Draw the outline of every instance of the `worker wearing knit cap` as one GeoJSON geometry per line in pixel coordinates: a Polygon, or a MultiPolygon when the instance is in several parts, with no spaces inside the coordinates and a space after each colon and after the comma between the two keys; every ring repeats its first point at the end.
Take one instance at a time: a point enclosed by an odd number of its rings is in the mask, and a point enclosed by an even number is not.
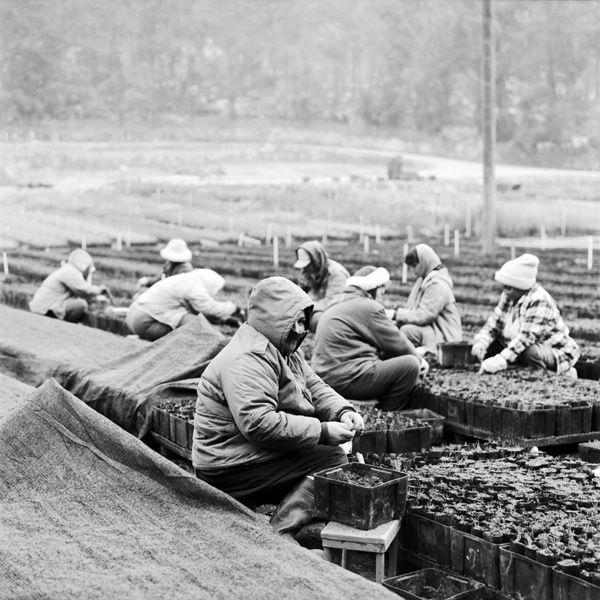
{"type": "Polygon", "coordinates": [[[495,274],[495,280],[504,286],[500,301],[479,333],[474,336],[473,355],[482,361],[480,373],[494,373],[506,369],[509,364],[515,364],[554,371],[576,378],[577,374],[574,366],[581,354],[578,345],[570,336],[556,303],[547,291],[537,283],[537,275],[539,260],[536,256],[527,253],[505,263],[495,274]]]}
{"type": "Polygon", "coordinates": [[[381,300],[386,284],[391,277],[386,269],[367,266],[360,269],[348,280],[343,294],[325,310],[316,330],[312,365],[317,374],[342,396],[356,400],[378,399],[381,410],[399,410],[408,403],[410,393],[421,374],[426,375],[428,368],[427,362],[418,355],[414,346],[387,315],[381,300]]]}

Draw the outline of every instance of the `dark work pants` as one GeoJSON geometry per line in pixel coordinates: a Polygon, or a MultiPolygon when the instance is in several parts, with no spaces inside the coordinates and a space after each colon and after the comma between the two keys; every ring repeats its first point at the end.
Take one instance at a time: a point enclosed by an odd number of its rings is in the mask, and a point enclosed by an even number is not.
{"type": "Polygon", "coordinates": [[[382,411],[399,410],[405,407],[410,399],[410,394],[418,379],[420,370],[421,360],[413,355],[406,355],[381,361],[374,366],[369,372],[354,379],[344,387],[335,386],[336,391],[346,398],[356,400],[379,399],[379,407],[382,411]]]}
{"type": "Polygon", "coordinates": [[[278,504],[291,488],[307,475],[311,475],[319,471],[340,466],[348,462],[345,452],[338,446],[317,445],[315,448],[290,452],[264,463],[238,466],[225,469],[218,473],[207,472],[196,469],[196,476],[233,497],[252,508],[264,504],[278,504]]]}
{"type": "MultiPolygon", "coordinates": [[[[521,366],[552,371],[556,371],[557,367],[556,359],[550,347],[543,344],[535,344],[525,349],[517,358],[516,363],[521,366]]],[[[504,343],[497,339],[490,344],[486,353],[485,358],[497,355],[507,346],[504,343]]]]}

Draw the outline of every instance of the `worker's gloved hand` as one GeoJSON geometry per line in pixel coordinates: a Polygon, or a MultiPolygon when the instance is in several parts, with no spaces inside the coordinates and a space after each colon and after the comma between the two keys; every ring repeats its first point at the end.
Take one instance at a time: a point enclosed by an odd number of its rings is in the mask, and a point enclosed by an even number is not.
{"type": "Polygon", "coordinates": [[[422,357],[419,375],[420,378],[424,378],[427,374],[429,370],[429,363],[423,358],[422,357]]]}
{"type": "Polygon", "coordinates": [[[480,368],[479,373],[488,373],[492,374],[506,369],[508,364],[505,358],[499,354],[486,359],[483,361],[480,368]]]}
{"type": "Polygon", "coordinates": [[[328,445],[335,446],[342,444],[353,439],[355,432],[351,430],[348,426],[340,422],[332,421],[325,424],[328,434],[328,445]]]}
{"type": "Polygon", "coordinates": [[[355,432],[360,435],[364,429],[364,422],[362,416],[356,412],[352,411],[346,411],[340,418],[340,422],[345,425],[351,430],[355,432]]]}
{"type": "Polygon", "coordinates": [[[144,287],[147,287],[149,282],[149,278],[147,277],[140,277],[136,283],[136,288],[135,286],[136,291],[144,287]]]}
{"type": "Polygon", "coordinates": [[[479,361],[483,361],[487,350],[487,346],[480,342],[475,342],[472,347],[471,354],[476,357],[479,361]]]}
{"type": "Polygon", "coordinates": [[[393,321],[395,320],[395,310],[391,309],[385,309],[385,313],[388,318],[393,321]]]}

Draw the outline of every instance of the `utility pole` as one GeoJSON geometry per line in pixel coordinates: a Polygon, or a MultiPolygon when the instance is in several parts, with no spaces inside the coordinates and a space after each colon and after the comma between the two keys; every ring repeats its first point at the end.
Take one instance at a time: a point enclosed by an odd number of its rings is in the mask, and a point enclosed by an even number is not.
{"type": "Polygon", "coordinates": [[[496,226],[495,194],[496,192],[495,177],[496,120],[495,116],[496,90],[495,82],[496,78],[495,51],[494,12],[494,0],[482,0],[483,4],[483,128],[483,210],[481,234],[482,238],[482,254],[494,254],[495,248],[496,226]]]}

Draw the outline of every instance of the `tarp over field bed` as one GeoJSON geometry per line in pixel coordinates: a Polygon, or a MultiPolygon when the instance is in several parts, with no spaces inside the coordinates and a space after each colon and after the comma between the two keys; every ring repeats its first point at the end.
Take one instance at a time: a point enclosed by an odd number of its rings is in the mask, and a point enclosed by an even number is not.
{"type": "Polygon", "coordinates": [[[52,376],[59,367],[66,366],[74,370],[84,369],[128,354],[137,349],[147,347],[149,342],[117,336],[107,332],[77,324],[69,323],[0,304],[0,372],[34,386],[38,386],[52,376]]]}
{"type": "Polygon", "coordinates": [[[106,599],[111,598],[144,599],[277,600],[397,598],[382,587],[338,567],[275,535],[264,517],[256,515],[225,494],[194,478],[106,419],[59,386],[54,380],[48,380],[0,421],[0,598],[106,599]]]}
{"type": "Polygon", "coordinates": [[[183,396],[195,399],[198,380],[211,359],[221,350],[228,340],[200,314],[193,321],[151,344],[129,354],[84,369],[72,368],[67,364],[63,364],[52,374],[62,386],[96,410],[128,431],[142,437],[149,431],[153,404],[163,399],[176,399],[183,396]]]}
{"type": "Polygon", "coordinates": [[[35,388],[10,377],[0,374],[0,419],[25,398],[35,391],[35,388]]]}

